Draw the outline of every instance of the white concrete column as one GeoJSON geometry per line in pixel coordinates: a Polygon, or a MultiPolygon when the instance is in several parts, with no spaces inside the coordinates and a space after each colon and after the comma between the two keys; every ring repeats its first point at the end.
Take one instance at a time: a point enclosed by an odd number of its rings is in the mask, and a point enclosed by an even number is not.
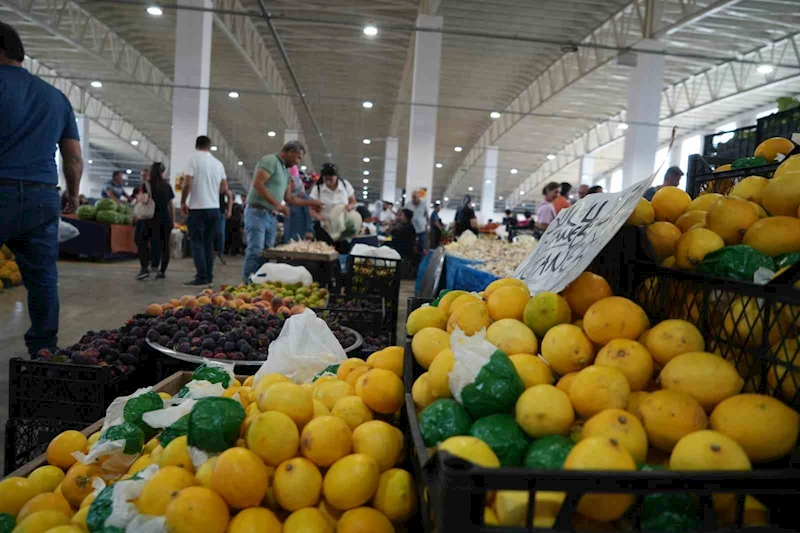
{"type": "MultiPolygon", "coordinates": [[[[677,139],[673,145],[672,150],[669,155],[668,167],[675,166],[680,166],[682,154],[682,140],[677,139]]],[[[688,171],[688,169],[682,169],[684,173],[688,171]]]]}
{"type": "Polygon", "coordinates": [[[480,203],[480,222],[486,224],[489,219],[493,217],[494,212],[498,159],[498,148],[495,146],[489,146],[485,152],[485,162],[481,196],[480,203]]]}
{"type": "Polygon", "coordinates": [[[299,132],[296,130],[285,130],[284,133],[284,145],[289,142],[298,140],[299,138],[299,132]]]}
{"type": "MultiPolygon", "coordinates": [[[[406,189],[409,195],[414,189],[425,188],[430,192],[432,188],[435,159],[437,120],[440,78],[442,34],[433,32],[415,32],[415,51],[413,69],[412,94],[412,105],[410,109],[409,143],[406,176],[406,189]]],[[[442,16],[424,15],[417,16],[417,26],[439,30],[442,26],[442,16]]]]}
{"type": "MultiPolygon", "coordinates": [[[[626,116],[629,126],[625,133],[623,175],[623,189],[651,175],[658,146],[658,128],[660,109],[664,80],[664,55],[637,53],[636,58],[636,66],[632,67],[628,89],[628,98],[626,116]]],[[[637,48],[658,51],[665,50],[662,42],[651,40],[645,40],[638,44],[637,48]]]]}
{"type": "Polygon", "coordinates": [[[580,174],[579,179],[579,184],[587,184],[591,186],[593,183],[595,163],[594,157],[590,155],[585,155],[581,157],[579,169],[580,174]]]}
{"type": "Polygon", "coordinates": [[[89,195],[87,193],[90,188],[89,181],[89,171],[91,167],[89,161],[92,157],[89,141],[90,141],[89,128],[90,120],[83,115],[76,116],[78,131],[79,130],[81,151],[84,165],[79,189],[79,193],[82,194],[89,195]]]}
{"type": "MultiPolygon", "coordinates": [[[[204,87],[208,87],[210,82],[211,52],[213,13],[177,9],[175,33],[175,68],[174,83],[179,86],[183,85],[204,87]]],[[[207,134],[209,90],[174,88],[173,93],[173,105],[171,147],[169,172],[171,181],[174,187],[176,178],[183,173],[188,158],[195,149],[196,136],[207,134]]],[[[179,0],[178,5],[209,9],[213,8],[213,0],[179,0]]]]}
{"type": "Polygon", "coordinates": [[[388,137],[386,141],[384,161],[384,169],[381,198],[383,201],[394,202],[396,198],[396,181],[399,146],[399,139],[396,137],[388,137]]]}

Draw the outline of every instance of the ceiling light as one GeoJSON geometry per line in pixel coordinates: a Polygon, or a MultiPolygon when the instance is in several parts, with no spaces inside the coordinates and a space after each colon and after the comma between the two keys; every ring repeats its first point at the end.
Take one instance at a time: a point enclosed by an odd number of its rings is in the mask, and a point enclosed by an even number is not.
{"type": "Polygon", "coordinates": [[[363,179],[362,181],[364,184],[368,184],[369,183],[369,179],[365,179],[367,178],[363,179]]]}
{"type": "Polygon", "coordinates": [[[366,176],[370,175],[370,171],[366,170],[361,173],[365,176],[366,176]]]}
{"type": "Polygon", "coordinates": [[[493,119],[496,119],[501,117],[501,113],[497,112],[498,111],[494,111],[490,113],[490,117],[493,119]]]}
{"type": "Polygon", "coordinates": [[[219,148],[215,145],[214,145],[210,147],[211,151],[217,151],[218,149],[219,148]]]}
{"type": "Polygon", "coordinates": [[[99,81],[93,81],[89,84],[94,88],[102,88],[103,84],[99,81]]]}
{"type": "Polygon", "coordinates": [[[238,161],[238,166],[243,166],[244,162],[243,164],[243,161],[238,161]]]}
{"type": "Polygon", "coordinates": [[[276,136],[276,132],[272,131],[270,131],[266,134],[270,137],[274,137],[276,136]]]}
{"type": "Polygon", "coordinates": [[[437,163],[436,162],[435,167],[440,169],[441,167],[442,169],[443,165],[442,163],[437,163]]]}
{"type": "Polygon", "coordinates": [[[518,173],[518,169],[514,168],[513,167],[510,171],[511,174],[516,174],[518,173]]]}
{"type": "Polygon", "coordinates": [[[365,157],[361,160],[365,163],[368,163],[372,160],[368,157],[365,157]]]}
{"type": "Polygon", "coordinates": [[[363,144],[367,145],[371,144],[371,140],[369,139],[363,139],[363,144]]]}
{"type": "Polygon", "coordinates": [[[492,182],[492,180],[488,179],[486,180],[485,181],[486,184],[491,184],[492,182]]]}
{"type": "Polygon", "coordinates": [[[460,152],[464,149],[460,146],[455,146],[454,149],[455,152],[460,152]]]}
{"type": "Polygon", "coordinates": [[[369,101],[365,101],[362,103],[362,107],[366,109],[370,109],[373,107],[373,103],[369,101]]]}
{"type": "Polygon", "coordinates": [[[474,203],[471,203],[471,207],[474,207],[472,208],[476,207],[476,203],[472,202],[474,203]]]}
{"type": "Polygon", "coordinates": [[[440,200],[436,200],[435,204],[438,205],[442,204],[441,203],[441,201],[440,200]]]}
{"type": "Polygon", "coordinates": [[[131,145],[136,146],[140,145],[138,140],[132,140],[130,141],[131,145]]]}
{"type": "Polygon", "coordinates": [[[366,186],[365,184],[363,187],[364,190],[367,190],[368,188],[367,184],[366,186]]]}
{"type": "Polygon", "coordinates": [[[757,72],[761,74],[769,74],[773,72],[774,72],[774,68],[772,65],[766,64],[762,64],[764,65],[759,65],[757,68],[757,72]]]}
{"type": "Polygon", "coordinates": [[[553,160],[557,157],[553,154],[548,154],[547,157],[548,160],[553,160]]]}
{"type": "Polygon", "coordinates": [[[525,191],[520,191],[520,193],[518,194],[522,195],[520,196],[525,195],[525,191]]]}
{"type": "Polygon", "coordinates": [[[127,169],[126,172],[126,174],[130,175],[132,172],[132,170],[131,169],[127,169]]]}
{"type": "Polygon", "coordinates": [[[406,198],[406,194],[403,194],[402,197],[404,200],[406,198]]]}
{"type": "Polygon", "coordinates": [[[146,9],[147,13],[153,16],[159,16],[163,15],[163,11],[160,7],[153,5],[154,6],[150,6],[146,9]]]}
{"type": "Polygon", "coordinates": [[[629,127],[630,126],[626,123],[622,122],[618,124],[617,129],[622,130],[627,130],[629,127]]]}
{"type": "Polygon", "coordinates": [[[499,200],[503,200],[503,196],[499,196],[498,199],[499,200]]]}
{"type": "Polygon", "coordinates": [[[469,188],[468,186],[468,191],[473,191],[473,187],[471,185],[469,188]]]}
{"type": "Polygon", "coordinates": [[[449,201],[449,197],[444,197],[444,201],[446,202],[449,201]]]}
{"type": "Polygon", "coordinates": [[[234,98],[234,99],[239,97],[239,93],[235,91],[230,91],[228,95],[230,98],[234,98]]]}
{"type": "Polygon", "coordinates": [[[583,180],[587,180],[590,179],[590,176],[585,174],[583,174],[582,177],[583,180]]]}
{"type": "Polygon", "coordinates": [[[364,27],[363,32],[365,35],[370,36],[376,36],[378,33],[378,28],[372,25],[369,25],[364,27]]]}
{"type": "Polygon", "coordinates": [[[93,164],[93,160],[91,159],[89,159],[88,162],[89,164],[93,164]]]}

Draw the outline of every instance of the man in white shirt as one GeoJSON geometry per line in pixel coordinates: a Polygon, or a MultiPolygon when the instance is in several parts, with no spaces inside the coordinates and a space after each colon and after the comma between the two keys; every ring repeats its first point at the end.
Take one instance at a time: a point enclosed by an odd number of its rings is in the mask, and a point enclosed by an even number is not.
{"type": "Polygon", "coordinates": [[[226,194],[229,190],[224,167],[211,153],[211,140],[206,136],[199,136],[196,140],[196,152],[189,157],[184,173],[184,182],[181,198],[181,212],[188,217],[187,221],[188,231],[196,273],[195,279],[184,284],[194,286],[207,285],[211,286],[213,282],[214,250],[214,243],[220,216],[220,194],[226,194]]]}
{"type": "Polygon", "coordinates": [[[411,221],[417,236],[417,248],[420,255],[424,254],[427,231],[428,219],[428,212],[427,205],[421,200],[419,192],[415,190],[412,194],[412,198],[410,203],[406,203],[405,208],[410,209],[413,213],[413,217],[411,221]]]}

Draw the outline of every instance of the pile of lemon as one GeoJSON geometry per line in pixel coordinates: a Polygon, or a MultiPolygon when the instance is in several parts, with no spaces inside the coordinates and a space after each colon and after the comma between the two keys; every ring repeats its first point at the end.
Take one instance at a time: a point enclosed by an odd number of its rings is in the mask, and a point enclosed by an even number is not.
{"type": "MultiPolygon", "coordinates": [[[[440,398],[451,398],[450,373],[456,358],[449,339],[456,326],[469,335],[484,334],[487,340],[509,356],[526,389],[518,399],[513,414],[519,427],[533,440],[552,435],[570,436],[575,443],[562,468],[590,470],[633,470],[644,463],[660,465],[675,470],[750,470],[752,465],[781,459],[795,448],[800,430],[800,415],[780,401],[767,395],[742,393],[744,380],[732,363],[707,351],[702,333],[688,320],[667,320],[652,326],[644,310],[630,299],[615,296],[604,278],[585,271],[560,294],[544,292],[531,297],[526,285],[517,279],[502,279],[490,284],[482,294],[453,291],[444,295],[437,306],[424,306],[410,313],[407,325],[416,362],[426,370],[413,383],[412,396],[419,412],[440,398]]],[[[630,494],[596,494],[584,496],[576,510],[584,522],[608,523],[620,519],[636,501],[630,494]]],[[[500,491],[486,509],[486,521],[506,525],[524,526],[528,492],[500,491]]],[[[444,449],[483,466],[499,466],[499,461],[487,444],[472,436],[457,436],[458,447],[445,441],[444,449]]],[[[537,493],[536,526],[551,527],[564,498],[564,493],[537,493]]],[[[733,517],[735,499],[730,494],[713,499],[721,517],[733,517]]],[[[763,506],[753,498],[748,497],[747,509],[754,508],[755,524],[767,519],[763,506]]]]}
{"type": "MultiPolygon", "coordinates": [[[[194,468],[186,436],[175,438],[164,449],[154,437],[121,479],[129,478],[154,463],[160,467],[134,503],[141,515],[164,516],[169,533],[334,533],[390,533],[401,527],[416,513],[417,496],[412,474],[397,466],[404,460],[404,435],[393,423],[404,401],[402,375],[403,349],[393,346],[374,354],[366,361],[351,358],[339,366],[337,374],[323,377],[313,383],[297,385],[281,374],[264,375],[254,386],[252,376],[242,383],[235,381],[223,395],[240,400],[247,413],[238,444],[194,468]]],[[[100,433],[88,437],[76,431],[65,431],[50,442],[47,452],[48,465],[33,471],[28,478],[14,477],[0,482],[0,532],[12,531],[3,528],[3,515],[16,533],[88,533],[86,518],[95,495],[92,478],[105,476],[101,465],[81,465],[71,456],[74,451],[86,452],[100,433]]]]}

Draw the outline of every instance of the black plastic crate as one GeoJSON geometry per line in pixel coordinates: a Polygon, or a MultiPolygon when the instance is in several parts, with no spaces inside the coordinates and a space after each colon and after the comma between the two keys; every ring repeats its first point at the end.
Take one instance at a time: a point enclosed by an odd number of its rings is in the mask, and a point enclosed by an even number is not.
{"type": "Polygon", "coordinates": [[[337,295],[331,294],[326,305],[323,309],[316,310],[317,315],[326,320],[355,330],[364,336],[371,335],[377,335],[383,331],[385,312],[383,296],[353,294],[337,295]]]}
{"type": "Polygon", "coordinates": [[[124,374],[115,374],[115,370],[108,366],[95,366],[39,361],[31,361],[19,358],[12,358],[9,362],[9,418],[33,418],[52,419],[90,424],[105,416],[105,410],[116,397],[130,394],[139,388],[153,383],[145,383],[146,378],[153,376],[144,365],[124,374]]]}
{"type": "Polygon", "coordinates": [[[693,199],[705,193],[717,193],[725,195],[729,193],[737,183],[746,177],[755,175],[770,178],[780,164],[776,164],[719,172],[714,172],[713,169],[725,164],[733,163],[734,159],[725,158],[705,157],[692,154],[689,158],[689,165],[686,191],[693,199]]]}
{"type": "Polygon", "coordinates": [[[713,156],[730,158],[735,159],[751,156],[755,150],[759,141],[757,125],[752,125],[729,131],[715,133],[704,136],[704,141],[703,156],[713,156]],[[721,138],[731,135],[729,139],[724,140],[721,138]]]}
{"type": "Polygon", "coordinates": [[[78,422],[71,422],[59,420],[23,418],[11,418],[5,424],[5,444],[4,471],[6,475],[33,460],[45,452],[50,441],[59,434],[68,430],[81,430],[90,425],[78,422]]]}
{"type": "Polygon", "coordinates": [[[800,108],[795,108],[763,117],[757,121],[758,139],[760,142],[773,137],[783,137],[789,139],[796,133],[800,132],[800,108]]]}
{"type": "Polygon", "coordinates": [[[352,255],[347,258],[347,269],[344,279],[344,294],[360,294],[381,296],[384,300],[385,309],[384,330],[390,331],[392,344],[396,343],[396,333],[397,325],[400,287],[403,271],[403,261],[352,255]]]}

